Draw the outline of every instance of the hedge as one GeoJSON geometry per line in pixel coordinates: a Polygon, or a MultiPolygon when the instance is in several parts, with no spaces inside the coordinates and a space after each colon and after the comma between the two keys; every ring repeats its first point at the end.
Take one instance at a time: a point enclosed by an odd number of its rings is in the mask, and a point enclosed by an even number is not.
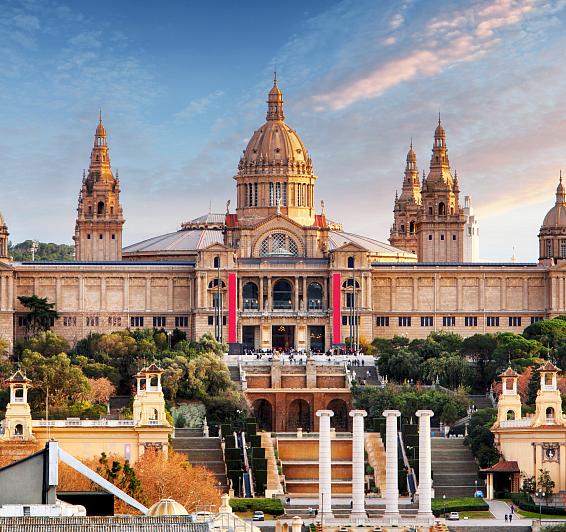
{"type": "Polygon", "coordinates": [[[255,498],[233,498],[229,500],[230,505],[235,512],[262,511],[266,514],[276,516],[284,514],[284,509],[280,499],[255,498]]]}
{"type": "Polygon", "coordinates": [[[531,512],[541,512],[547,515],[566,515],[566,509],[562,507],[544,506],[540,507],[531,497],[523,493],[511,493],[511,499],[513,503],[523,510],[531,512]]]}
{"type": "Polygon", "coordinates": [[[441,498],[436,498],[432,500],[432,510],[434,515],[438,517],[442,514],[444,510],[448,513],[454,511],[458,512],[463,511],[485,511],[489,509],[489,505],[481,498],[467,497],[469,498],[448,498],[445,500],[441,498]]]}

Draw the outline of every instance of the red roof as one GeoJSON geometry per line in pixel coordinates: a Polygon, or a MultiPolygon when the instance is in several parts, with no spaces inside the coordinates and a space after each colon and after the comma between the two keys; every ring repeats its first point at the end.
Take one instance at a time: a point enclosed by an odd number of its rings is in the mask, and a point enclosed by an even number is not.
{"type": "Polygon", "coordinates": [[[481,469],[482,472],[490,472],[509,473],[513,473],[520,472],[517,461],[509,461],[501,460],[489,468],[481,469]]]}
{"type": "Polygon", "coordinates": [[[517,377],[519,376],[517,372],[516,372],[510,367],[508,367],[505,371],[498,376],[502,378],[505,377],[517,377]]]}

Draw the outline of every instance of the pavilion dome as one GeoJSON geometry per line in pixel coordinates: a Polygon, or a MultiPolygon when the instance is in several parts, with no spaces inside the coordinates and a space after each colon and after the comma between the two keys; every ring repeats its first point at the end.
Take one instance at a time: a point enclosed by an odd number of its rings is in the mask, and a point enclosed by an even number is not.
{"type": "Polygon", "coordinates": [[[554,206],[549,210],[544,219],[541,229],[547,229],[566,228],[566,195],[564,187],[562,183],[562,178],[561,176],[556,192],[556,201],[554,206]]]}
{"type": "Polygon", "coordinates": [[[147,515],[148,516],[156,517],[157,516],[169,516],[188,515],[188,511],[186,510],[184,506],[172,499],[161,499],[161,500],[152,505],[149,509],[147,515]]]}

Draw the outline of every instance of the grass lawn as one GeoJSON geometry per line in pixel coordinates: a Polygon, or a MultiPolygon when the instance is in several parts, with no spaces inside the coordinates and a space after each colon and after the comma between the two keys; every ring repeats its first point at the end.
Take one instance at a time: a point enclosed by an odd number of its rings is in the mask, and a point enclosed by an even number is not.
{"type": "Polygon", "coordinates": [[[459,511],[460,519],[462,519],[466,517],[469,519],[494,519],[494,516],[488,511],[462,511],[464,512],[460,512],[459,511]]]}
{"type": "MultiPolygon", "coordinates": [[[[539,519],[540,515],[539,512],[535,512],[525,511],[517,507],[516,512],[524,517],[535,519],[539,519]]],[[[553,520],[566,520],[566,515],[551,515],[542,513],[542,519],[553,520]]]]}

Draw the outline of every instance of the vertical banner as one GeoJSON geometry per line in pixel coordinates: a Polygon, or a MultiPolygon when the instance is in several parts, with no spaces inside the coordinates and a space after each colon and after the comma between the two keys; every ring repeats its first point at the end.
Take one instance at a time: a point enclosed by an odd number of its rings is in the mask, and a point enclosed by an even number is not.
{"type": "Polygon", "coordinates": [[[229,273],[228,276],[228,343],[237,343],[237,281],[236,273],[229,273]]]}
{"type": "Polygon", "coordinates": [[[333,273],[332,280],[332,296],[333,318],[332,343],[336,345],[341,343],[341,277],[340,273],[333,273]]]}

